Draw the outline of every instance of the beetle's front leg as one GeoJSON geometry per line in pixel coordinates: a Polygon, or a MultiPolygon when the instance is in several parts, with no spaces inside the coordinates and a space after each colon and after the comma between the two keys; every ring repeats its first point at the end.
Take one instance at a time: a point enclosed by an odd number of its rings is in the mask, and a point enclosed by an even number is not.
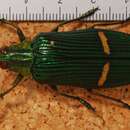
{"type": "Polygon", "coordinates": [[[16,87],[17,87],[17,86],[23,78],[24,77],[20,74],[19,73],[14,81],[13,80],[12,87],[8,89],[4,92],[0,93],[0,98],[2,98],[10,92],[16,87]]]}
{"type": "Polygon", "coordinates": [[[17,25],[12,22],[10,22],[4,19],[0,19],[0,23],[5,24],[11,25],[12,26],[16,29],[17,33],[18,36],[21,42],[23,42],[26,38],[22,31],[18,26],[19,25],[17,25]]]}

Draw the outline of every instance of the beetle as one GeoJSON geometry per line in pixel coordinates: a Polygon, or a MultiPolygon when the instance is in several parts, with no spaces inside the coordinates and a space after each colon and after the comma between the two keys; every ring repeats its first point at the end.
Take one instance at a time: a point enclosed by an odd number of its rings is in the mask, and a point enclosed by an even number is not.
{"type": "MultiPolygon", "coordinates": [[[[50,85],[53,89],[57,90],[57,85],[69,85],[81,87],[88,89],[99,88],[106,87],[107,88],[129,84],[130,82],[130,44],[130,35],[124,33],[108,30],[98,29],[92,28],[88,29],[71,31],[67,32],[57,32],[58,28],[63,25],[67,23],[82,19],[90,16],[94,14],[99,8],[94,8],[86,13],[80,17],[72,20],[63,22],[50,32],[46,33],[45,32],[41,32],[34,37],[32,41],[28,41],[21,30],[18,26],[8,21],[1,19],[1,23],[12,25],[16,30],[20,40],[20,43],[9,47],[1,48],[0,51],[0,64],[1,68],[9,69],[19,73],[13,83],[11,88],[0,94],[0,97],[4,97],[8,93],[15,88],[20,81],[25,77],[32,74],[33,79],[41,83],[46,83],[50,85]]],[[[73,96],[65,93],[60,93],[61,95],[78,100],[81,104],[95,112],[95,108],[89,103],[83,99],[77,96],[73,96]]],[[[108,97],[102,94],[95,93],[95,94],[111,100],[116,101],[120,105],[125,108],[130,109],[130,106],[126,103],[114,98],[108,97]]]]}

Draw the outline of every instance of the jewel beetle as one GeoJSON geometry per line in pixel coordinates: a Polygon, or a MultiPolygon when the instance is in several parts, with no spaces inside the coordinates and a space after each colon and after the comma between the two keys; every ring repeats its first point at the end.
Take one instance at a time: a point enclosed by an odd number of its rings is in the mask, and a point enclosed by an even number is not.
{"type": "MultiPolygon", "coordinates": [[[[57,91],[57,85],[69,85],[81,87],[91,90],[94,88],[101,88],[104,86],[107,88],[129,84],[130,82],[130,35],[123,33],[109,30],[97,29],[93,28],[66,32],[58,32],[58,27],[67,23],[87,17],[92,15],[99,9],[97,8],[94,9],[90,10],[79,18],[64,22],[59,25],[51,32],[41,32],[34,37],[32,41],[28,41],[21,30],[18,26],[8,21],[1,19],[1,23],[12,25],[17,31],[20,40],[20,44],[13,45],[0,49],[0,64],[1,68],[9,69],[14,71],[18,74],[12,85],[12,87],[6,91],[0,94],[0,98],[4,96],[17,86],[17,85],[25,76],[32,75],[33,79],[43,84],[45,83],[50,85],[57,91]]],[[[96,110],[86,101],[78,96],[74,96],[64,93],[60,93],[61,95],[69,97],[78,100],[81,104],[94,111],[96,110]]],[[[130,109],[130,106],[126,103],[120,100],[105,96],[101,94],[96,94],[108,99],[116,101],[120,105],[125,108],[130,109]]]]}

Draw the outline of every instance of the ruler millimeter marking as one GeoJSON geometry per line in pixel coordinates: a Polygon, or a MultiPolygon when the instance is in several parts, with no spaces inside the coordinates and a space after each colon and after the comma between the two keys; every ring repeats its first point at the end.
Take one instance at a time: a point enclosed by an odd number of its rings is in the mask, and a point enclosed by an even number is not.
{"type": "Polygon", "coordinates": [[[0,5],[0,18],[4,18],[8,20],[15,21],[28,21],[26,20],[33,21],[56,21],[69,20],[74,19],[80,16],[84,13],[93,8],[99,7],[100,10],[98,11],[92,16],[86,19],[86,20],[99,21],[110,21],[125,20],[130,17],[130,0],[19,0],[21,1],[15,0],[4,0],[0,5]]]}

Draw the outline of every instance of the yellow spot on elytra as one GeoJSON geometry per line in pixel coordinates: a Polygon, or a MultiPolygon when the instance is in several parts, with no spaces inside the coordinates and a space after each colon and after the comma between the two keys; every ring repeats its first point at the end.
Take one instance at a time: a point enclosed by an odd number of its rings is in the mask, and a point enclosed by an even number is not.
{"type": "Polygon", "coordinates": [[[110,54],[110,50],[109,45],[107,39],[107,38],[104,33],[105,32],[98,32],[98,35],[101,41],[103,46],[104,51],[108,56],[110,54]]]}
{"type": "Polygon", "coordinates": [[[105,81],[107,80],[107,76],[109,72],[110,67],[110,63],[109,62],[105,64],[103,68],[102,73],[99,79],[98,84],[99,87],[104,85],[105,81]]]}

